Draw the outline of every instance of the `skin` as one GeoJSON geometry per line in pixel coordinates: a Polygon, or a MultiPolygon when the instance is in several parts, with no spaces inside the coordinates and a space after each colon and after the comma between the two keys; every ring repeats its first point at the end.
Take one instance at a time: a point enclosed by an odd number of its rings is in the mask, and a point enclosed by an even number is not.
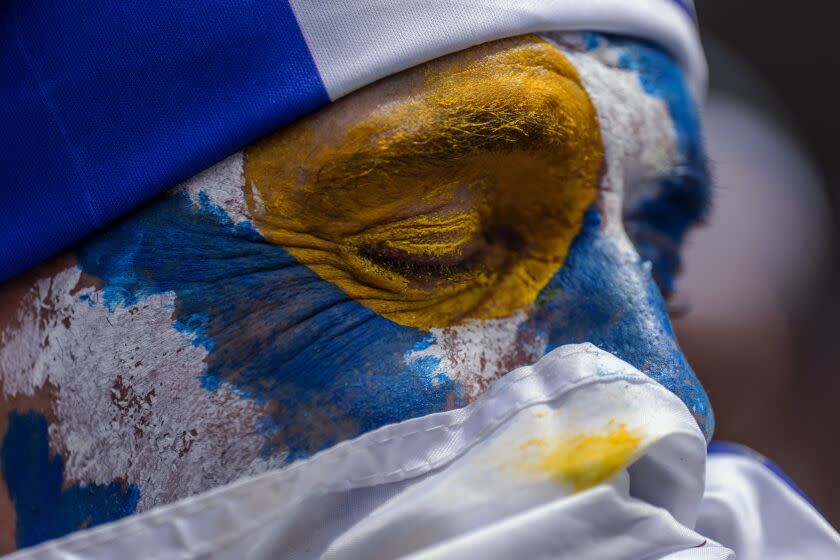
{"type": "MultiPolygon", "coordinates": [[[[697,117],[675,64],[655,48],[615,39],[634,78],[628,82],[659,111],[676,148],[672,169],[620,161],[660,188],[643,196],[607,180],[609,138],[574,60],[547,42],[532,36],[500,41],[444,57],[373,84],[249,146],[229,162],[231,193],[219,195],[218,171],[176,190],[63,255],[0,288],[0,551],[31,544],[162,504],[251,474],[287,464],[382,425],[469,404],[497,377],[564,344],[589,341],[633,364],[681,397],[709,438],[714,422],[707,399],[674,340],[659,287],[670,291],[682,236],[701,216],[707,194],[697,117]],[[53,476],[55,488],[35,496],[28,489],[53,476]],[[651,68],[674,83],[646,79],[651,68]],[[44,359],[29,364],[25,348],[44,359]]],[[[574,48],[584,51],[613,44],[600,37],[574,48]]]]}

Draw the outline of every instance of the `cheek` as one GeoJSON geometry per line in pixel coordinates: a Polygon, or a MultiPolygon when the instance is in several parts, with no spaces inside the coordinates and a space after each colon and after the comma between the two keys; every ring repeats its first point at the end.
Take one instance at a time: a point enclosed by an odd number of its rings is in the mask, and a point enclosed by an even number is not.
{"type": "Polygon", "coordinates": [[[599,211],[595,207],[587,213],[584,227],[572,247],[565,263],[539,295],[531,321],[533,328],[546,336],[549,349],[571,343],[590,342],[630,363],[677,395],[689,408],[708,437],[712,434],[714,420],[708,398],[678,346],[661,296],[651,276],[649,266],[639,260],[638,256],[602,231],[599,211]]]}
{"type": "Polygon", "coordinates": [[[428,331],[396,324],[367,308],[299,262],[287,252],[241,224],[234,226],[212,207],[197,209],[191,201],[173,197],[151,214],[119,228],[78,255],[81,269],[102,280],[102,299],[110,309],[128,308],[167,294],[172,300],[170,325],[190,339],[193,351],[203,354],[198,375],[202,392],[253,404],[261,410],[256,425],[263,457],[278,457],[289,462],[386,424],[460,406],[472,400],[494,379],[520,365],[535,361],[549,348],[572,342],[591,342],[641,368],[689,402],[700,417],[709,416],[703,394],[677,348],[660,300],[643,269],[626,259],[600,232],[597,212],[591,212],[564,265],[542,291],[535,305],[503,319],[479,321],[428,331]]]}
{"type": "Polygon", "coordinates": [[[203,356],[199,381],[204,390],[215,395],[231,393],[262,410],[256,429],[263,439],[262,455],[294,460],[379,426],[453,407],[460,402],[453,383],[431,358],[410,359],[410,353],[428,344],[428,333],[397,325],[365,307],[297,261],[287,250],[267,242],[245,223],[234,225],[224,212],[206,201],[200,208],[180,193],[85,247],[79,254],[80,268],[102,282],[102,298],[113,310],[123,309],[165,294],[173,299],[170,326],[190,339],[194,350],[203,356]]]}
{"type": "Polygon", "coordinates": [[[270,288],[254,287],[251,313],[214,337],[218,350],[209,353],[206,377],[208,389],[221,382],[234,383],[248,398],[269,403],[270,415],[262,425],[263,434],[267,437],[266,452],[282,452],[291,460],[305,456],[343,440],[390,423],[447,409],[458,404],[455,386],[434,359],[413,359],[410,354],[428,345],[427,335],[414,328],[399,326],[361,305],[299,264],[272,279],[270,288]]]}

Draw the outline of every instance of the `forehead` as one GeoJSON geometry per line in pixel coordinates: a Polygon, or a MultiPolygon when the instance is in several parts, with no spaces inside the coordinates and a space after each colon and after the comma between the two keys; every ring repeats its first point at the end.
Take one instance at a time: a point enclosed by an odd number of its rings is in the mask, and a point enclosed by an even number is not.
{"type": "MultiPolygon", "coordinates": [[[[642,41],[590,33],[516,37],[487,44],[434,60],[371,85],[274,134],[271,156],[279,170],[288,165],[300,173],[315,167],[320,178],[335,188],[337,178],[386,169],[388,174],[403,168],[417,176],[476,150],[490,152],[507,148],[521,148],[554,142],[561,146],[575,140],[555,116],[559,113],[573,114],[587,95],[596,106],[606,153],[605,190],[625,190],[609,183],[624,182],[626,188],[645,187],[669,177],[679,177],[680,198],[692,200],[691,223],[700,219],[708,206],[710,192],[696,103],[680,67],[663,50],[642,41]]],[[[268,145],[264,140],[249,150],[252,156],[268,145]]]]}
{"type": "Polygon", "coordinates": [[[575,67],[552,45],[534,36],[498,41],[440,58],[377,82],[272,135],[271,140],[257,145],[275,144],[273,158],[318,164],[325,151],[333,160],[352,156],[356,160],[394,156],[387,163],[398,164],[400,156],[422,158],[432,145],[418,141],[446,137],[448,144],[440,148],[456,153],[467,144],[480,144],[487,150],[511,143],[518,130],[520,143],[534,133],[540,133],[540,140],[564,132],[555,125],[563,118],[556,110],[574,111],[587,102],[575,67]]]}

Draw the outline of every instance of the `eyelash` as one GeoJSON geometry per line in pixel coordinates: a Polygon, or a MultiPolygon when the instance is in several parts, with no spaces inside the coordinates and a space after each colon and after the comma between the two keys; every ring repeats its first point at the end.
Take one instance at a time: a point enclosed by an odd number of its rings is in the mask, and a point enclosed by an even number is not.
{"type": "Polygon", "coordinates": [[[469,270],[475,259],[471,258],[455,264],[442,264],[431,261],[425,261],[417,259],[406,253],[395,253],[387,254],[382,251],[372,247],[364,247],[359,252],[360,256],[379,266],[405,277],[428,281],[437,281],[449,278],[456,274],[464,273],[469,270]]]}
{"type": "Polygon", "coordinates": [[[359,249],[360,256],[373,263],[407,278],[430,282],[443,280],[452,281],[454,277],[459,277],[463,280],[477,272],[494,247],[504,247],[509,251],[522,252],[527,244],[514,229],[506,226],[495,225],[472,235],[472,243],[460,244],[457,251],[435,256],[387,246],[382,244],[362,244],[359,249]]]}

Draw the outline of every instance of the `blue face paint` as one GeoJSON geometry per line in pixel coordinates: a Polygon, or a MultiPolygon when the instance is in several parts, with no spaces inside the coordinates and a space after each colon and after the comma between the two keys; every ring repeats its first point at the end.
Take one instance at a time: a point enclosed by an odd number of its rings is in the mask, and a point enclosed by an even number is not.
{"type": "Polygon", "coordinates": [[[590,342],[628,362],[678,396],[688,406],[708,440],[714,429],[714,417],[707,395],[679,349],[660,293],[645,265],[621,249],[617,243],[601,231],[599,209],[593,208],[587,212],[583,229],[574,242],[563,266],[539,295],[532,320],[534,325],[549,336],[549,350],[570,343],[590,342]]]}
{"type": "Polygon", "coordinates": [[[16,545],[20,548],[30,546],[71,533],[83,527],[90,527],[125,517],[136,510],[140,494],[137,486],[116,481],[106,485],[90,484],[77,484],[63,490],[63,462],[59,454],[49,455],[47,422],[44,416],[33,413],[21,413],[11,412],[8,417],[8,427],[0,450],[3,476],[15,509],[16,519],[16,545]]]}
{"type": "Polygon", "coordinates": [[[406,353],[428,344],[428,333],[393,323],[358,303],[294,259],[282,248],[267,242],[247,222],[234,225],[225,212],[204,198],[199,208],[181,191],[123,222],[78,250],[78,266],[85,272],[101,278],[106,306],[130,306],[153,294],[174,291],[177,297],[174,328],[194,334],[194,343],[207,348],[206,371],[201,381],[211,391],[229,381],[243,397],[272,403],[273,417],[257,425],[266,438],[265,454],[288,453],[287,460],[299,459],[342,440],[390,423],[435,412],[463,403],[454,384],[438,368],[433,357],[407,364],[406,353]]]}

